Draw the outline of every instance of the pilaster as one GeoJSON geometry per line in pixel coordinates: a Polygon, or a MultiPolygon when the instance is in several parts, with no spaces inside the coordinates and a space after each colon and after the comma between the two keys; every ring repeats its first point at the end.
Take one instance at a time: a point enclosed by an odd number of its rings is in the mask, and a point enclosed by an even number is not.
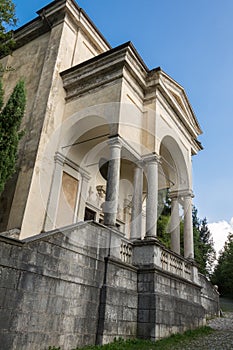
{"type": "Polygon", "coordinates": [[[55,223],[57,214],[58,206],[58,201],[61,185],[62,179],[62,175],[64,163],[64,158],[59,155],[61,154],[57,153],[55,157],[55,166],[52,184],[51,189],[51,191],[48,203],[45,221],[44,227],[44,231],[49,231],[55,228],[55,223]]]}

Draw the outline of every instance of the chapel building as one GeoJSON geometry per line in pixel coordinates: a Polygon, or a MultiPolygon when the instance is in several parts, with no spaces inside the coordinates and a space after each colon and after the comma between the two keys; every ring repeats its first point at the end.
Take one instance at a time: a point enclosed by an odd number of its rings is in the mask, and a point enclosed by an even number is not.
{"type": "Polygon", "coordinates": [[[59,0],[50,4],[38,12],[38,17],[15,32],[17,47],[13,54],[2,59],[2,63],[5,67],[12,66],[15,71],[5,73],[2,80],[8,96],[18,79],[23,78],[26,84],[27,96],[27,107],[22,126],[26,133],[20,144],[18,171],[8,184],[1,199],[1,210],[0,227],[1,231],[18,230],[20,239],[85,220],[93,220],[111,226],[116,226],[128,239],[156,238],[156,223],[160,213],[161,203],[157,201],[168,191],[171,199],[172,211],[170,227],[172,250],[180,254],[180,235],[179,230],[180,215],[184,216],[184,255],[193,259],[192,216],[192,157],[202,148],[197,138],[201,130],[192,108],[183,88],[160,68],[149,70],[131,42],[112,48],[81,8],[72,0],[59,0]]]}
{"type": "Polygon", "coordinates": [[[131,42],[112,48],[87,15],[74,0],[58,0],[52,2],[39,11],[37,17],[14,32],[16,47],[12,55],[1,57],[0,62],[4,68],[13,67],[2,74],[6,101],[18,80],[24,79],[27,93],[27,105],[21,128],[26,132],[19,145],[17,171],[8,182],[0,198],[0,309],[0,342],[5,350],[30,350],[55,345],[67,350],[80,346],[110,342],[119,337],[157,340],[171,334],[205,325],[207,317],[212,317],[219,312],[218,292],[198,270],[194,255],[192,212],[192,158],[203,148],[198,140],[201,130],[183,87],[159,67],[150,71],[131,42]],[[171,246],[167,248],[159,241],[157,223],[168,198],[171,204],[171,213],[167,232],[170,236],[171,246]]]}

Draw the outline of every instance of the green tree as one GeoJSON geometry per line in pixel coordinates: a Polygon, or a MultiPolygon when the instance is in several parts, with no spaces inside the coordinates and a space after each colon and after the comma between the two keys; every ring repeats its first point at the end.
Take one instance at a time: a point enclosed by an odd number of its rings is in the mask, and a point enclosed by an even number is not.
{"type": "MultiPolygon", "coordinates": [[[[212,270],[214,262],[216,258],[216,253],[213,247],[213,241],[208,226],[207,219],[205,218],[201,220],[198,216],[198,212],[195,206],[193,206],[192,214],[193,222],[194,251],[195,260],[198,265],[199,271],[208,277],[212,274],[212,270]]],[[[171,237],[169,233],[169,224],[171,212],[171,202],[168,196],[168,192],[164,191],[159,191],[158,198],[158,210],[160,214],[159,218],[157,222],[157,235],[159,239],[167,248],[171,248],[171,237]]],[[[184,253],[184,223],[181,219],[180,225],[181,255],[185,254],[184,253]]]]}
{"type": "Polygon", "coordinates": [[[26,95],[24,83],[23,81],[19,81],[15,87],[13,92],[4,108],[3,105],[3,92],[2,83],[0,83],[0,107],[1,111],[0,116],[0,193],[3,191],[6,181],[12,176],[16,169],[17,153],[18,145],[19,141],[23,134],[20,130],[20,125],[24,114],[26,102],[26,95]]]}
{"type": "Polygon", "coordinates": [[[160,190],[158,193],[158,208],[159,218],[157,222],[157,235],[162,244],[163,244],[168,248],[170,249],[171,242],[171,238],[169,232],[168,234],[168,229],[171,211],[171,203],[170,199],[168,195],[168,191],[169,190],[165,189],[164,190],[160,190]]]}
{"type": "Polygon", "coordinates": [[[171,243],[171,238],[169,233],[168,232],[167,233],[169,224],[170,216],[166,215],[160,215],[158,220],[157,223],[157,235],[162,244],[166,245],[164,246],[170,249],[171,243]]]}
{"type": "Polygon", "coordinates": [[[212,273],[213,264],[216,258],[216,253],[213,246],[213,241],[208,227],[207,218],[202,219],[202,220],[198,218],[198,214],[197,210],[194,205],[192,213],[193,219],[193,225],[194,247],[194,251],[195,261],[197,262],[200,272],[209,277],[212,273]]]}
{"type": "Polygon", "coordinates": [[[233,297],[233,234],[229,233],[228,237],[223,249],[220,253],[217,264],[214,270],[214,272],[212,278],[212,283],[218,285],[220,294],[224,295],[225,296],[233,297]]]}
{"type": "Polygon", "coordinates": [[[214,247],[213,239],[212,239],[210,231],[208,227],[207,219],[205,218],[201,220],[200,231],[200,237],[201,243],[202,243],[200,248],[202,252],[202,255],[204,259],[205,263],[205,273],[209,276],[212,274],[213,270],[214,263],[216,259],[216,253],[214,247]]]}
{"type": "Polygon", "coordinates": [[[8,30],[12,27],[16,25],[17,21],[15,14],[15,7],[14,3],[10,0],[0,0],[0,57],[2,57],[11,53],[14,47],[15,43],[14,39],[13,38],[13,32],[8,30]]]}

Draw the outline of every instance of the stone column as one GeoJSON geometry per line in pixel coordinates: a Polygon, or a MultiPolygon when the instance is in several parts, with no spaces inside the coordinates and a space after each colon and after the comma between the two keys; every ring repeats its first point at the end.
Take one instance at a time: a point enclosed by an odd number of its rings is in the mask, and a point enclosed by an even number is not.
{"type": "Polygon", "coordinates": [[[179,200],[177,196],[177,195],[170,194],[171,202],[171,215],[170,224],[171,244],[171,250],[180,255],[180,226],[179,207],[179,200]]]}
{"type": "Polygon", "coordinates": [[[148,156],[144,159],[147,165],[147,191],[146,214],[146,234],[145,238],[148,239],[156,239],[157,235],[157,220],[158,192],[158,169],[159,157],[154,154],[150,155],[152,156],[148,156]]]}
{"type": "Polygon", "coordinates": [[[134,171],[134,190],[132,202],[131,228],[130,239],[133,240],[137,239],[141,239],[142,227],[142,206],[143,184],[143,171],[142,166],[141,168],[139,164],[135,166],[134,171]]]}
{"type": "Polygon", "coordinates": [[[192,192],[190,192],[184,195],[184,257],[187,258],[194,259],[194,252],[193,237],[193,233],[192,214],[192,200],[193,196],[192,192]]]}
{"type": "Polygon", "coordinates": [[[106,196],[106,200],[103,207],[104,211],[104,224],[108,226],[115,226],[116,222],[118,203],[119,188],[120,172],[121,151],[122,145],[119,138],[114,138],[109,140],[108,144],[110,149],[110,157],[108,169],[107,181],[106,196]]]}

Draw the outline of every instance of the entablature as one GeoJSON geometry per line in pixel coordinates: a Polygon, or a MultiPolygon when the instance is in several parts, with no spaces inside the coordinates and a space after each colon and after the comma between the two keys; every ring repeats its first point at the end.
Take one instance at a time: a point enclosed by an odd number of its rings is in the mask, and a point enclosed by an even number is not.
{"type": "MultiPolygon", "coordinates": [[[[68,100],[90,92],[91,90],[103,87],[104,85],[118,81],[124,77],[134,90],[136,85],[144,92],[146,85],[145,81],[147,73],[146,69],[138,58],[134,48],[130,42],[126,43],[81,63],[61,73],[61,76],[63,80],[64,87],[67,93],[66,99],[68,100]]],[[[144,93],[140,93],[140,97],[144,97],[144,93]]]]}

